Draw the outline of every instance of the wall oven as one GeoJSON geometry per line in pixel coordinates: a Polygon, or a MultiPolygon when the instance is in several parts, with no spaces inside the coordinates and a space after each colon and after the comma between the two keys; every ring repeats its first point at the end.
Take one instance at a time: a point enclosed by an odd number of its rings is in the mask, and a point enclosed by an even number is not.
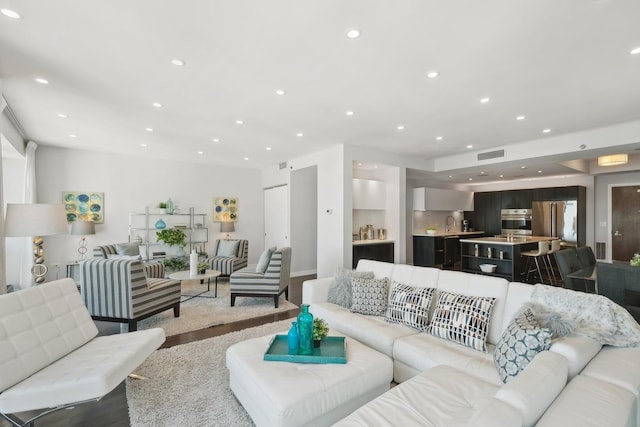
{"type": "Polygon", "coordinates": [[[501,209],[501,233],[504,235],[508,234],[519,235],[532,235],[532,209],[501,209]]]}

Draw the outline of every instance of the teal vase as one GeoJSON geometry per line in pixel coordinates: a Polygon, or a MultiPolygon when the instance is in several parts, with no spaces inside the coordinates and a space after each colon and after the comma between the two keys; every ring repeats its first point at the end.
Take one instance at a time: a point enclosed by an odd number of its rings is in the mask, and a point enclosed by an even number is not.
{"type": "Polygon", "coordinates": [[[299,340],[297,326],[297,322],[292,322],[292,325],[288,333],[288,344],[289,354],[294,354],[294,355],[298,353],[298,342],[299,340]]]}
{"type": "Polygon", "coordinates": [[[155,224],[155,228],[158,229],[162,229],[166,228],[166,223],[161,219],[159,219],[155,224]]]}
{"type": "Polygon", "coordinates": [[[297,320],[299,341],[298,350],[298,354],[303,355],[309,355],[313,354],[313,315],[309,311],[309,305],[304,303],[301,307],[301,313],[298,315],[297,320]]]}

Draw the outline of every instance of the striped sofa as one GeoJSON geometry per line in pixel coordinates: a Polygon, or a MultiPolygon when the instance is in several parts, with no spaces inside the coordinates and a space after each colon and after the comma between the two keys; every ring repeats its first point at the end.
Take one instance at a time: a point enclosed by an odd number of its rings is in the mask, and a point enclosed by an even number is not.
{"type": "MultiPolygon", "coordinates": [[[[231,239],[231,241],[239,241],[238,246],[234,257],[223,257],[214,255],[205,261],[210,264],[210,269],[216,270],[220,272],[222,276],[231,276],[232,273],[241,269],[248,265],[248,240],[240,239],[231,239]]],[[[213,253],[217,255],[220,240],[215,240],[213,253]]]]}
{"type": "MultiPolygon", "coordinates": [[[[144,262],[145,273],[148,278],[165,278],[165,271],[164,264],[160,262],[144,262]]],[[[94,258],[108,259],[108,256],[117,254],[116,244],[110,244],[108,245],[103,245],[94,247],[93,254],[94,258]]]]}
{"type": "Polygon", "coordinates": [[[284,247],[275,251],[271,257],[265,273],[260,273],[256,272],[256,265],[250,265],[231,274],[230,279],[230,290],[231,306],[234,307],[236,297],[240,296],[257,297],[273,297],[275,308],[278,308],[279,297],[284,291],[286,300],[288,297],[288,288],[290,283],[291,247],[284,247]]]}
{"type": "Polygon", "coordinates": [[[93,319],[114,322],[127,323],[129,331],[136,331],[138,321],[173,307],[174,316],[179,318],[180,308],[181,282],[177,280],[158,278],[147,278],[141,260],[105,259],[93,258],[80,263],[80,278],[81,292],[85,303],[93,319]]]}

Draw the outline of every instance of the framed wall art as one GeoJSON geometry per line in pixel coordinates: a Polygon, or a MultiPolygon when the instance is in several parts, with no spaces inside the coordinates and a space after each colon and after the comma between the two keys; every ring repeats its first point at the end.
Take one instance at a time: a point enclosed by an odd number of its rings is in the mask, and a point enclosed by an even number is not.
{"type": "Polygon", "coordinates": [[[214,222],[234,222],[238,220],[238,199],[233,197],[214,197],[214,205],[213,218],[214,222]]]}
{"type": "Polygon", "coordinates": [[[87,192],[65,191],[62,196],[68,222],[81,221],[91,221],[95,223],[104,223],[104,193],[100,192],[87,192]]]}

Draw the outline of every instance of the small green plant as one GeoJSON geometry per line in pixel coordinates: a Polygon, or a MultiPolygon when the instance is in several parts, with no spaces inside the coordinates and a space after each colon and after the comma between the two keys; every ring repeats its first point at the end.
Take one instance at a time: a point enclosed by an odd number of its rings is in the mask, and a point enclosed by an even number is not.
{"type": "Polygon", "coordinates": [[[166,203],[164,202],[160,202],[158,206],[158,207],[162,209],[166,209],[166,203]]]}
{"type": "Polygon", "coordinates": [[[186,236],[183,230],[177,229],[163,229],[163,230],[156,232],[158,242],[159,240],[170,246],[174,246],[175,245],[183,247],[186,245],[186,236]]]}
{"type": "Polygon", "coordinates": [[[630,263],[631,266],[636,266],[640,267],[640,253],[635,253],[633,257],[631,258],[630,263]]]}
{"type": "Polygon", "coordinates": [[[326,321],[320,318],[314,318],[313,323],[313,341],[321,340],[326,337],[329,331],[329,326],[326,321]]]}
{"type": "Polygon", "coordinates": [[[201,261],[202,262],[198,262],[197,267],[198,271],[203,271],[209,268],[209,264],[207,262],[201,261]]]}
{"type": "Polygon", "coordinates": [[[165,268],[171,271],[178,271],[187,270],[189,267],[189,263],[186,257],[175,257],[173,258],[167,258],[162,261],[165,266],[165,268]]]}

